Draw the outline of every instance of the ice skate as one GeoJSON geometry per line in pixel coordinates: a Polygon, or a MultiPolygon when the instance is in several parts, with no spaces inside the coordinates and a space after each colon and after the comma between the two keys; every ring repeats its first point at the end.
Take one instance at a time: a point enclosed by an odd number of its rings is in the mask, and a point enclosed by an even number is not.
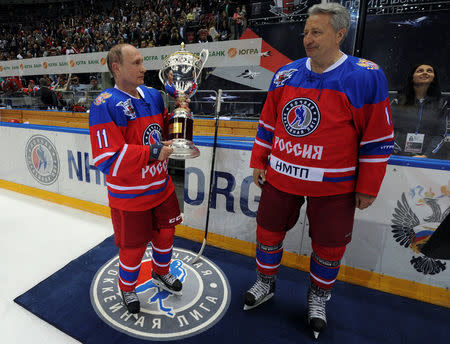
{"type": "Polygon", "coordinates": [[[159,275],[152,271],[152,273],[153,283],[159,287],[176,295],[182,295],[182,283],[173,275],[170,272],[164,275],[159,275]]]}
{"type": "Polygon", "coordinates": [[[130,291],[130,292],[125,291],[121,291],[123,302],[127,308],[130,313],[135,314],[140,312],[140,302],[135,290],[130,291]]]}
{"type": "Polygon", "coordinates": [[[275,287],[275,276],[262,275],[259,271],[257,274],[257,279],[253,286],[245,293],[244,298],[244,310],[248,310],[256,307],[268,300],[274,295],[275,287]]]}
{"type": "Polygon", "coordinates": [[[308,291],[307,302],[307,306],[308,326],[312,329],[314,337],[317,339],[320,333],[325,330],[327,325],[326,312],[326,303],[331,297],[331,292],[320,288],[316,286],[311,285],[308,291]]]}

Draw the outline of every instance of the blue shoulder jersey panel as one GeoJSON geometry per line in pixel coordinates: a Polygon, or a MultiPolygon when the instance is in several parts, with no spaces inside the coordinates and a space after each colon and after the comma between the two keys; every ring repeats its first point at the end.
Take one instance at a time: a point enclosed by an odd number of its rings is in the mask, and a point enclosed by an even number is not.
{"type": "Polygon", "coordinates": [[[303,58],[295,61],[280,68],[275,74],[272,80],[269,91],[271,91],[279,87],[287,85],[294,87],[299,87],[313,89],[327,89],[345,93],[348,97],[352,105],[356,108],[360,108],[366,104],[376,104],[388,97],[388,89],[386,77],[380,67],[371,61],[347,55],[347,59],[340,65],[331,71],[320,74],[313,72],[306,67],[307,58],[303,58]]]}
{"type": "Polygon", "coordinates": [[[138,87],[144,92],[144,99],[148,104],[152,104],[152,114],[150,115],[154,115],[163,114],[165,109],[163,99],[160,92],[154,88],[143,86],[138,87]]]}
{"type": "Polygon", "coordinates": [[[129,98],[126,94],[116,89],[112,88],[108,88],[103,91],[95,100],[91,105],[90,109],[89,118],[89,125],[101,124],[110,122],[112,120],[119,126],[127,126],[127,121],[125,116],[123,116],[123,112],[117,104],[125,104],[129,98]]]}
{"type": "Polygon", "coordinates": [[[385,100],[388,96],[388,84],[384,73],[380,67],[371,61],[351,56],[350,55],[346,67],[346,75],[342,78],[345,91],[350,102],[355,108],[361,108],[367,104],[376,104],[385,100]]]}

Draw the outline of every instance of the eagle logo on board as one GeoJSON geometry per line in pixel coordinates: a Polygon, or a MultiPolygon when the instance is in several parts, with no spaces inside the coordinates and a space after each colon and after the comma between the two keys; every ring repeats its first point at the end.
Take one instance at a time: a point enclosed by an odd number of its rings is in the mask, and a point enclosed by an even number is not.
{"type": "Polygon", "coordinates": [[[432,275],[440,273],[446,269],[446,263],[439,260],[427,257],[421,253],[421,249],[429,239],[439,225],[450,212],[450,206],[448,206],[448,197],[450,197],[450,185],[440,187],[442,194],[437,197],[430,187],[427,192],[423,186],[419,185],[409,191],[408,195],[403,192],[400,200],[397,201],[397,206],[395,207],[391,226],[394,239],[399,245],[412,251],[413,256],[410,262],[415,270],[425,275],[429,274],[432,275]],[[414,205],[414,210],[410,205],[414,205]]]}

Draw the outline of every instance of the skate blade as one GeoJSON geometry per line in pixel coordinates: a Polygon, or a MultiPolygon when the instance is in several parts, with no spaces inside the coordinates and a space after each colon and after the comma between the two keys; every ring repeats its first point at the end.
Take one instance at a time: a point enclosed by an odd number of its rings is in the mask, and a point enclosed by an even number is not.
{"type": "Polygon", "coordinates": [[[254,308],[269,300],[272,296],[273,298],[274,293],[270,293],[263,299],[258,303],[257,303],[254,305],[248,305],[244,304],[244,310],[249,310],[254,308]]]}
{"type": "Polygon", "coordinates": [[[153,283],[158,287],[171,293],[175,295],[180,296],[182,295],[182,290],[178,291],[174,291],[169,288],[162,282],[156,279],[153,279],[153,283]]]}

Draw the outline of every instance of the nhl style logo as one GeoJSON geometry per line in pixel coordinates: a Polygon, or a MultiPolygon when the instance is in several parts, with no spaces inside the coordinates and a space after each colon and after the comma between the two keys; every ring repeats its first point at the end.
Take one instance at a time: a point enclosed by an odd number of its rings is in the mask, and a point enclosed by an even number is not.
{"type": "Polygon", "coordinates": [[[44,185],[51,185],[57,180],[60,170],[59,157],[56,149],[52,142],[44,136],[40,135],[33,135],[28,141],[25,148],[25,159],[27,167],[31,175],[40,183],[44,185]]]}
{"type": "Polygon", "coordinates": [[[155,123],[148,125],[143,134],[142,141],[143,145],[151,145],[157,142],[161,142],[162,140],[162,134],[161,136],[162,128],[157,124],[155,123]]]}
{"type": "Polygon", "coordinates": [[[136,116],[134,108],[131,102],[131,100],[130,98],[125,101],[122,101],[116,104],[116,106],[119,106],[123,108],[125,117],[126,116],[129,117],[129,120],[133,120],[136,119],[136,116]]]}
{"type": "Polygon", "coordinates": [[[214,263],[203,257],[196,264],[191,264],[196,255],[192,252],[184,249],[174,247],[170,271],[174,275],[183,283],[182,296],[174,295],[156,286],[151,277],[152,266],[151,257],[151,248],[147,248],[142,264],[136,287],[136,291],[141,302],[141,311],[137,314],[130,314],[123,303],[118,285],[118,275],[119,257],[115,256],[98,270],[91,284],[90,295],[92,306],[100,318],[110,326],[131,336],[146,340],[159,341],[168,341],[177,340],[193,336],[208,329],[218,322],[226,312],[231,301],[230,287],[227,279],[223,272],[214,263]]]}
{"type": "Polygon", "coordinates": [[[299,137],[307,136],[316,130],[320,122],[320,112],[318,106],[311,100],[307,98],[295,98],[288,102],[282,109],[282,122],[287,133],[292,136],[299,137]]]}

